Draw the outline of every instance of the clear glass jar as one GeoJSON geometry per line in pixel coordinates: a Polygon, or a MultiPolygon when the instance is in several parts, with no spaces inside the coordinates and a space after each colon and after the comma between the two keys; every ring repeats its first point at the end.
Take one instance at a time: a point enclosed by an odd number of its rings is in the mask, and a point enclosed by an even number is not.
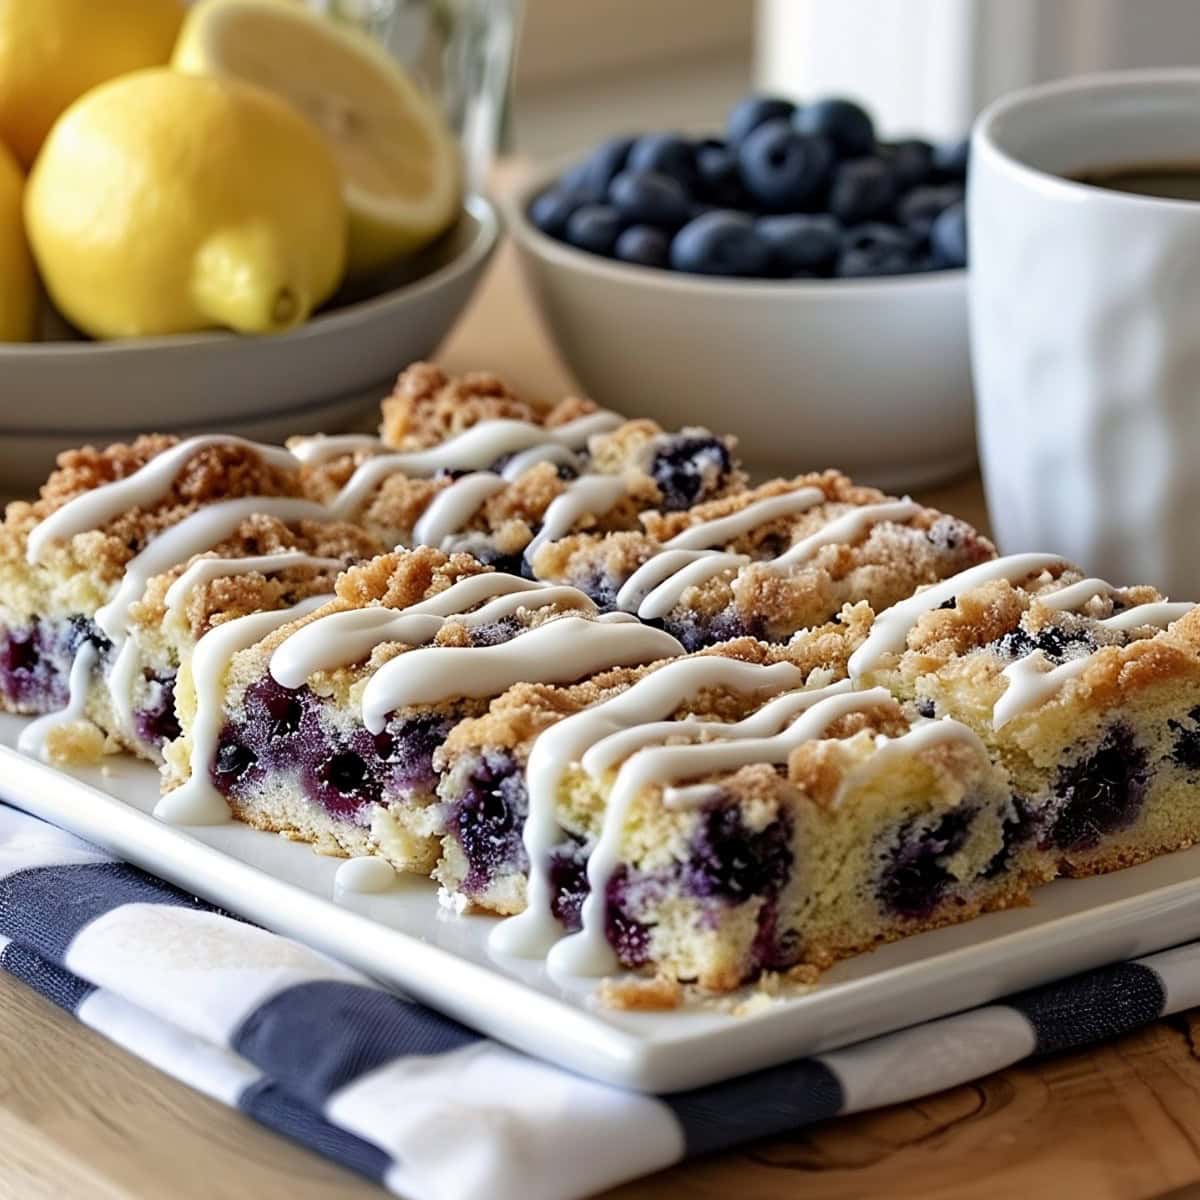
{"type": "Polygon", "coordinates": [[[504,125],[522,0],[308,0],[309,5],[330,17],[350,23],[376,39],[439,100],[462,148],[467,182],[471,190],[481,190],[500,143],[504,125]]]}

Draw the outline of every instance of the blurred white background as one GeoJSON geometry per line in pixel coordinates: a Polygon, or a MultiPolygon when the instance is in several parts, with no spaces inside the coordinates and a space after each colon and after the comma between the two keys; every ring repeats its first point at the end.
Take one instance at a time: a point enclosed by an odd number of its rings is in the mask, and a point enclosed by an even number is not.
{"type": "Polygon", "coordinates": [[[1196,64],[1200,59],[1200,0],[756,0],[527,0],[516,82],[514,135],[517,150],[537,158],[563,153],[621,129],[711,127],[720,123],[727,106],[752,84],[798,97],[834,92],[857,97],[874,111],[884,132],[949,137],[964,133],[979,108],[1000,93],[1040,80],[1108,68],[1196,64]]]}

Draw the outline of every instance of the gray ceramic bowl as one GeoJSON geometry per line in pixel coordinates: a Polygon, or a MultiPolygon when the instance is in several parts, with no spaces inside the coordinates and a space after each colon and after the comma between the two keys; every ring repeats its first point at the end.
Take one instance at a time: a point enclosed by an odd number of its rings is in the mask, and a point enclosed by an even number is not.
{"type": "Polygon", "coordinates": [[[329,431],[346,425],[387,393],[398,370],[434,351],[464,307],[499,239],[499,218],[488,200],[471,198],[454,230],[374,287],[369,295],[342,294],[325,310],[293,332],[276,337],[252,338],[216,333],[101,343],[73,339],[0,345],[0,494],[16,495],[43,481],[58,450],[90,442],[112,442],[145,431],[188,433],[212,429],[275,441],[293,433],[329,431]]]}
{"type": "Polygon", "coordinates": [[[765,281],[710,278],[628,265],[574,249],[539,232],[526,217],[529,202],[555,179],[561,167],[539,173],[505,199],[506,223],[557,344],[589,396],[630,415],[649,415],[669,427],[691,423],[737,434],[743,459],[759,470],[780,474],[838,465],[861,480],[896,490],[922,486],[963,473],[975,460],[975,448],[967,337],[966,271],[954,271],[870,280],[765,281]]]}

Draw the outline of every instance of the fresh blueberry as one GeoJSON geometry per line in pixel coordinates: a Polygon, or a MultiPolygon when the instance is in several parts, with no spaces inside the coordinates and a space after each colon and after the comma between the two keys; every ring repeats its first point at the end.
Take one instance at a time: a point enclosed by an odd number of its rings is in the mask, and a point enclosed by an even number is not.
{"type": "Polygon", "coordinates": [[[924,183],[928,178],[932,170],[933,148],[929,142],[922,139],[905,139],[881,146],[881,150],[891,165],[896,181],[898,191],[905,192],[924,183]]]}
{"type": "Polygon", "coordinates": [[[969,164],[970,142],[968,138],[942,143],[934,147],[932,164],[936,173],[944,179],[962,182],[966,179],[969,164]]]}
{"type": "Polygon", "coordinates": [[[827,139],[799,134],[785,121],[778,119],[763,123],[749,135],[739,147],[738,160],[742,180],[747,190],[760,207],[768,211],[797,211],[815,207],[827,186],[833,164],[833,150],[827,139]]]}
{"type": "Polygon", "coordinates": [[[611,138],[600,144],[578,168],[579,176],[569,180],[565,176],[561,184],[584,194],[589,201],[602,202],[613,177],[625,167],[634,139],[626,136],[611,138]]]}
{"type": "Polygon", "coordinates": [[[880,223],[868,223],[846,231],[834,274],[845,278],[890,275],[912,272],[915,267],[917,244],[911,236],[897,227],[880,223]]]}
{"type": "Polygon", "coordinates": [[[896,197],[896,182],[891,166],[879,157],[865,157],[840,162],[835,170],[829,197],[829,211],[847,226],[881,218],[890,212],[896,197]]]}
{"type": "Polygon", "coordinates": [[[670,241],[669,236],[660,229],[647,225],[635,225],[621,233],[615,244],[615,256],[625,262],[652,267],[666,267],[669,261],[670,241]]]}
{"type": "Polygon", "coordinates": [[[955,268],[967,266],[967,237],[965,207],[963,203],[959,202],[945,209],[934,221],[930,233],[930,243],[935,260],[944,267],[955,268]]]}
{"type": "Polygon", "coordinates": [[[688,190],[694,185],[696,173],[694,146],[690,142],[678,135],[667,133],[645,135],[637,139],[630,150],[625,168],[632,172],[652,171],[673,177],[688,190]]]}
{"type": "Polygon", "coordinates": [[[853,158],[872,153],[875,147],[875,133],[871,117],[861,106],[847,99],[829,98],[801,106],[793,113],[792,122],[799,133],[824,137],[830,140],[840,157],[853,158]]]}
{"type": "Polygon", "coordinates": [[[703,200],[719,207],[734,208],[744,206],[746,198],[741,184],[736,153],[722,142],[711,140],[700,144],[696,150],[695,158],[698,181],[697,186],[703,200]]]}
{"type": "Polygon", "coordinates": [[[731,109],[727,124],[727,137],[729,142],[736,145],[755,129],[769,120],[778,119],[790,120],[795,110],[795,104],[782,98],[760,95],[749,95],[740,101],[731,109]]]}
{"type": "Polygon", "coordinates": [[[688,216],[689,198],[681,184],[674,177],[651,171],[625,171],[614,177],[609,189],[609,202],[625,221],[676,228],[684,223],[688,216]]]}
{"type": "Polygon", "coordinates": [[[900,198],[896,206],[897,222],[923,238],[928,235],[934,221],[942,211],[963,199],[963,189],[958,185],[918,186],[900,198]]]}
{"type": "Polygon", "coordinates": [[[829,274],[834,266],[841,244],[841,228],[833,217],[825,215],[793,214],[760,218],[756,224],[756,230],[769,249],[773,266],[780,274],[798,277],[829,274]]]}
{"type": "Polygon", "coordinates": [[[671,243],[670,262],[675,269],[693,273],[726,276],[760,276],[766,273],[769,263],[769,251],[755,231],[754,222],[744,214],[725,211],[712,211],[692,220],[680,230],[671,243]]]}
{"type": "Polygon", "coordinates": [[[539,230],[551,237],[562,238],[565,232],[567,221],[575,210],[589,201],[578,192],[569,191],[559,188],[542,193],[530,205],[529,218],[539,230]]]}
{"type": "Polygon", "coordinates": [[[573,246],[602,255],[610,255],[623,225],[620,216],[610,205],[590,204],[576,210],[568,219],[565,232],[566,240],[573,246]]]}

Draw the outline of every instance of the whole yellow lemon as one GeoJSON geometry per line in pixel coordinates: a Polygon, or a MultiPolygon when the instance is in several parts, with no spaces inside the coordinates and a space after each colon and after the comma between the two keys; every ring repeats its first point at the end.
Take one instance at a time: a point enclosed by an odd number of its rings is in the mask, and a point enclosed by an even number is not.
{"type": "Polygon", "coordinates": [[[185,12],[180,0],[0,0],[0,136],[28,169],[56,118],[80,95],[106,80],[142,68],[168,62],[185,12]]]}
{"type": "Polygon", "coordinates": [[[85,332],[100,339],[166,334],[223,326],[247,333],[282,332],[300,323],[337,288],[345,270],[347,221],[336,163],[319,129],[271,94],[250,84],[152,69],[113,80],[82,97],[57,122],[28,181],[25,200],[26,227],[45,285],[60,312],[85,332]]]}
{"type": "Polygon", "coordinates": [[[36,295],[33,264],[27,244],[22,217],[23,176],[10,152],[0,143],[0,341],[29,341],[34,330],[36,295]]]}

